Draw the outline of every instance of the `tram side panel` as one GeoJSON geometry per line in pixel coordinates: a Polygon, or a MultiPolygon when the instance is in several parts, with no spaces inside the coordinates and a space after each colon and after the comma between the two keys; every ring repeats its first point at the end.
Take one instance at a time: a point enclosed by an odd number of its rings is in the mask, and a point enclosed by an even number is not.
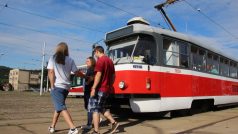
{"type": "MultiPolygon", "coordinates": [[[[191,107],[192,99],[191,101],[192,92],[191,88],[192,84],[191,79],[191,75],[184,75],[182,70],[178,69],[170,69],[165,71],[161,74],[163,79],[163,82],[160,82],[164,85],[163,86],[161,93],[161,107],[160,111],[166,111],[182,109],[188,109],[191,107]]],[[[189,73],[189,70],[186,70],[187,73],[189,73]]]]}
{"type": "Polygon", "coordinates": [[[146,98],[146,95],[158,94],[160,93],[159,89],[159,78],[158,73],[154,72],[150,73],[147,72],[149,71],[127,70],[123,70],[119,71],[116,71],[116,77],[114,85],[114,89],[112,93],[116,95],[120,94],[135,95],[139,95],[143,96],[143,94],[146,98]],[[124,82],[125,83],[125,87],[124,88],[120,88],[119,86],[120,82],[124,82]],[[146,84],[149,80],[151,84],[149,88],[146,87],[146,84]]]}

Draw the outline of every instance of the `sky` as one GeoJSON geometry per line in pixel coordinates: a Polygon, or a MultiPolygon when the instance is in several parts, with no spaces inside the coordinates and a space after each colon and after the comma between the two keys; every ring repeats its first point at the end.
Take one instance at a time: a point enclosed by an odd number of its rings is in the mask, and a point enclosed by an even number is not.
{"type": "MultiPolygon", "coordinates": [[[[0,0],[0,66],[5,66],[13,68],[28,69],[40,69],[42,60],[43,45],[46,44],[45,53],[45,62],[54,54],[56,45],[62,41],[68,43],[70,56],[74,59],[77,65],[85,64],[85,59],[91,55],[92,45],[97,42],[105,48],[104,39],[107,32],[112,31],[121,27],[125,26],[128,20],[136,16],[140,16],[149,21],[152,26],[156,27],[169,29],[160,13],[153,7],[165,1],[166,0],[41,0],[0,0]]],[[[181,0],[164,8],[167,14],[170,18],[175,26],[178,32],[190,35],[209,43],[213,47],[237,59],[238,59],[238,10],[238,1],[232,0],[181,0]]]]}

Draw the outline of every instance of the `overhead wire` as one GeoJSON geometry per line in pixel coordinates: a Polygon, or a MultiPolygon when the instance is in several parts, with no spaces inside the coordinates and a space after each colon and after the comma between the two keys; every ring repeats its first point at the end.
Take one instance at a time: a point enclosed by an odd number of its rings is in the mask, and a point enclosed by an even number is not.
{"type": "Polygon", "coordinates": [[[62,20],[48,16],[43,15],[36,13],[35,13],[21,9],[10,6],[7,4],[3,5],[0,5],[0,6],[4,6],[6,8],[20,12],[31,15],[36,16],[47,19],[55,21],[63,24],[67,24],[75,27],[80,27],[87,30],[95,32],[103,33],[105,32],[97,29],[95,29],[91,28],[83,25],[82,24],[78,25],[80,24],[77,24],[70,22],[62,20]]]}
{"type": "MultiPolygon", "coordinates": [[[[1,46],[2,46],[15,49],[17,47],[13,46],[15,43],[8,43],[2,42],[0,45],[1,46]],[[3,45],[4,44],[6,45],[3,45]]],[[[24,51],[32,52],[32,50],[33,47],[27,46],[20,46],[26,48],[30,48],[31,50],[27,49],[24,49],[24,51]]],[[[35,51],[35,53],[40,53],[42,52],[35,51]]],[[[18,48],[19,50],[19,47],[18,48]]],[[[35,50],[35,49],[34,48],[34,50],[35,50]]]]}
{"type": "MultiPolygon", "coordinates": [[[[0,21],[0,25],[9,26],[7,27],[12,27],[20,29],[23,29],[29,31],[37,32],[43,34],[45,34],[57,37],[66,38],[65,36],[63,36],[52,34],[42,31],[41,31],[37,29],[32,28],[24,26],[18,26],[5,23],[1,22],[0,21]]],[[[86,42],[90,43],[90,44],[94,42],[90,42],[88,41],[82,40],[75,38],[71,37],[67,37],[68,38],[79,41],[86,42]]]]}
{"type": "Polygon", "coordinates": [[[116,9],[120,10],[126,13],[131,15],[132,16],[138,16],[136,14],[129,12],[121,8],[115,6],[107,3],[103,1],[99,0],[96,0],[96,1],[101,3],[110,7],[112,7],[116,9]]]}
{"type": "Polygon", "coordinates": [[[7,0],[6,4],[0,9],[0,14],[5,8],[5,7],[7,4],[9,0],[7,0]]]}
{"type": "MultiPolygon", "coordinates": [[[[17,43],[20,45],[14,46],[12,46],[17,44],[15,43],[8,43],[10,42],[7,43],[3,41],[0,40],[0,42],[2,42],[0,45],[1,46],[12,48],[13,48],[13,49],[17,47],[18,49],[17,50],[20,48],[28,48],[23,50],[25,51],[32,52],[33,49],[35,52],[33,53],[40,53],[41,55],[41,52],[36,51],[36,48],[35,50],[36,47],[28,45],[24,43],[25,44],[21,43],[22,44],[17,43]],[[31,50],[29,50],[30,48],[31,50]]],[[[14,37],[14,39],[23,40],[24,41],[31,42],[31,43],[35,41],[27,40],[23,39],[14,37]]],[[[48,53],[45,54],[48,55],[48,53]]]]}
{"type": "MultiPolygon", "coordinates": [[[[20,52],[30,52],[28,53],[39,55],[43,53],[41,52],[39,52],[39,51],[34,48],[36,47],[25,46],[27,45],[22,46],[21,44],[21,47],[28,48],[31,48],[29,49],[24,49],[22,48],[22,50],[18,47],[17,51],[20,52]],[[33,48],[35,49],[32,49],[33,48]]],[[[0,46],[8,47],[10,49],[17,50],[15,48],[17,47],[13,45],[17,45],[14,43],[6,43],[4,42],[0,44],[0,46]],[[6,45],[3,45],[4,44],[6,45]]],[[[13,53],[11,52],[7,52],[6,51],[7,55],[11,55],[13,53]]],[[[46,53],[45,52],[45,56],[52,56],[50,54],[46,53]]],[[[21,61],[21,65],[25,64],[24,62],[23,64],[21,60],[20,63],[21,61]]]]}
{"type": "MultiPolygon", "coordinates": [[[[106,32],[96,29],[94,29],[81,25],[70,22],[69,22],[62,20],[47,16],[36,13],[35,13],[21,9],[10,6],[6,3],[5,5],[0,4],[0,6],[3,6],[3,8],[6,8],[20,12],[31,15],[36,16],[47,19],[55,21],[61,23],[70,25],[83,28],[87,30],[93,31],[96,32],[104,33],[106,32]]],[[[115,8],[133,16],[139,16],[135,14],[130,12],[118,7],[112,5],[100,0],[95,0],[97,1],[104,4],[105,5],[115,8]]],[[[44,32],[34,29],[33,31],[42,33],[47,34],[49,33],[44,32]]],[[[162,26],[160,27],[164,28],[160,23],[159,26],[162,26]]],[[[77,39],[73,38],[75,39],[73,40],[79,40],[77,39]]],[[[28,30],[30,29],[28,28],[27,28],[28,30]]],[[[92,43],[94,42],[89,42],[92,43]]],[[[81,39],[80,41],[82,41],[81,39]]]]}
{"type": "MultiPolygon", "coordinates": [[[[138,17],[139,15],[135,14],[135,13],[130,12],[123,9],[113,5],[115,5],[109,4],[106,2],[101,0],[94,0],[98,2],[101,3],[109,7],[111,7],[126,13],[134,17],[138,17]]],[[[148,20],[150,20],[150,22],[152,22],[154,23],[157,24],[157,22],[154,22],[154,21],[149,19],[148,20]]],[[[160,24],[157,25],[161,26],[163,28],[165,27],[160,24]]],[[[147,18],[146,18],[147,19],[147,18]]]]}
{"type": "MultiPolygon", "coordinates": [[[[35,42],[39,43],[39,42],[31,40],[21,38],[15,37],[14,38],[14,39],[21,40],[29,42],[33,43],[31,42],[35,42]]],[[[33,48],[34,47],[23,45],[23,47],[29,48],[33,48]]],[[[4,44],[9,44],[7,45],[8,47],[11,46],[11,47],[13,46],[8,43],[2,42],[4,44]]],[[[5,10],[5,6],[8,4],[6,3],[4,7],[2,7],[2,10],[1,8],[0,13],[4,8],[5,10]]],[[[1,44],[0,44],[0,46],[6,46],[1,44]]],[[[11,39],[13,38],[12,36],[11,39]]],[[[22,45],[21,44],[21,46],[22,46],[22,45]]]]}
{"type": "Polygon", "coordinates": [[[216,25],[224,31],[231,36],[236,39],[238,39],[238,37],[236,36],[228,30],[223,26],[222,25],[218,23],[203,12],[201,10],[197,10],[197,8],[196,8],[191,4],[188,2],[186,1],[188,0],[184,0],[184,2],[194,10],[198,12],[210,21],[216,25]]]}
{"type": "Polygon", "coordinates": [[[32,42],[37,43],[42,43],[42,42],[34,40],[32,40],[21,38],[14,36],[15,37],[10,37],[11,39],[15,39],[24,41],[32,43],[32,42]]]}
{"type": "MultiPolygon", "coordinates": [[[[76,24],[74,23],[61,20],[57,19],[52,17],[46,16],[39,14],[24,10],[17,8],[12,7],[10,6],[6,3],[5,5],[0,4],[0,6],[3,6],[3,8],[8,8],[12,10],[13,10],[27,14],[34,15],[32,16],[37,16],[43,18],[55,21],[61,23],[70,25],[83,28],[87,30],[88,30],[101,33],[105,33],[105,32],[100,30],[94,29],[81,25],[76,24]]],[[[31,28],[29,28],[21,26],[21,29],[29,30],[31,31],[38,32],[44,34],[52,35],[46,32],[45,32],[31,28]]],[[[82,40],[78,40],[80,39],[70,37],[71,39],[79,41],[87,42],[91,44],[91,43],[95,43],[94,42],[90,42],[82,40]]],[[[4,23],[0,22],[1,25],[9,26],[13,27],[17,27],[15,26],[4,23]]],[[[57,36],[59,35],[53,35],[53,36],[57,36]]],[[[62,37],[64,36],[59,36],[61,37],[62,37]]]]}

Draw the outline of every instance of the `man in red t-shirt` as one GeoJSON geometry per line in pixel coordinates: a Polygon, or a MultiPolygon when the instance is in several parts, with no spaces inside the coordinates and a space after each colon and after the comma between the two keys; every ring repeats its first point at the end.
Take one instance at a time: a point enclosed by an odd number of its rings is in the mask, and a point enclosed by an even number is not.
{"type": "Polygon", "coordinates": [[[95,68],[96,75],[95,76],[94,83],[91,89],[91,93],[90,95],[91,97],[89,101],[89,105],[88,107],[89,111],[93,112],[94,131],[93,133],[95,134],[99,133],[99,124],[100,114],[98,113],[102,113],[112,124],[112,129],[110,133],[114,133],[118,127],[119,125],[120,124],[116,122],[109,111],[105,109],[105,103],[111,89],[112,89],[115,78],[115,72],[114,65],[111,59],[107,57],[104,53],[104,50],[102,46],[96,46],[95,50],[94,48],[95,55],[97,58],[97,62],[95,68]]]}

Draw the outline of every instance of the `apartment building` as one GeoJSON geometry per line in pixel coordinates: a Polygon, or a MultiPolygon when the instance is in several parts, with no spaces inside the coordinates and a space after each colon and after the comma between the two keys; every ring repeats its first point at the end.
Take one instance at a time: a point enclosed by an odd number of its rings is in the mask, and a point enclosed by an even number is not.
{"type": "Polygon", "coordinates": [[[14,70],[10,70],[9,79],[9,83],[12,84],[12,85],[14,89],[15,90],[19,91],[23,91],[27,90],[31,87],[36,87],[40,85],[40,72],[38,71],[32,71],[16,69],[12,69],[14,70]]]}

